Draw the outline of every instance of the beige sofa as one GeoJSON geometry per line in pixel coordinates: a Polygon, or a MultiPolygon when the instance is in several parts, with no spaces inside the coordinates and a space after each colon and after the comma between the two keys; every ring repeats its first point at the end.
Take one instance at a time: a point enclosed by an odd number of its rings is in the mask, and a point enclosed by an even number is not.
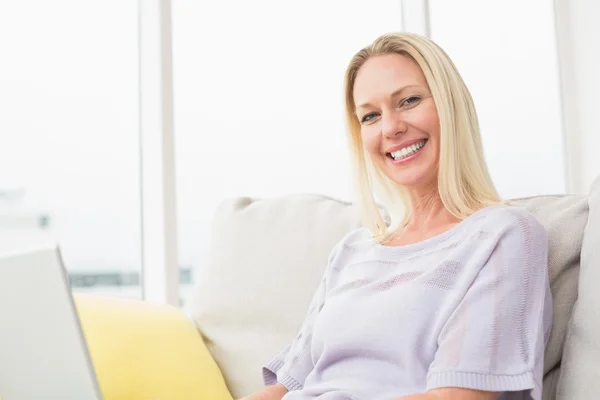
{"type": "MultiPolygon", "coordinates": [[[[215,213],[209,258],[199,269],[196,286],[188,305],[188,311],[217,363],[234,398],[238,398],[262,387],[261,366],[292,340],[300,326],[312,295],[322,275],[330,249],[349,231],[359,226],[355,208],[351,204],[319,195],[300,194],[268,199],[237,198],[223,203],[215,213]]],[[[544,399],[585,400],[600,398],[600,177],[593,185],[588,195],[568,195],[544,196],[514,200],[515,205],[526,208],[536,215],[548,230],[550,243],[549,264],[555,311],[553,331],[546,353],[544,388],[544,399]]]]}

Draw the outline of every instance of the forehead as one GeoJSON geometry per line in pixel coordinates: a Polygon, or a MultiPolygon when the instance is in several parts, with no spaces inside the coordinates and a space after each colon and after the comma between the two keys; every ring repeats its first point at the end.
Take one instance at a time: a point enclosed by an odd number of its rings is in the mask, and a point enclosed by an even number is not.
{"type": "Polygon", "coordinates": [[[360,104],[364,102],[368,102],[377,97],[389,95],[397,90],[407,86],[419,85],[427,88],[427,83],[423,73],[417,63],[410,58],[406,56],[395,54],[384,55],[372,57],[364,63],[358,71],[354,84],[353,92],[355,104],[360,104]]]}

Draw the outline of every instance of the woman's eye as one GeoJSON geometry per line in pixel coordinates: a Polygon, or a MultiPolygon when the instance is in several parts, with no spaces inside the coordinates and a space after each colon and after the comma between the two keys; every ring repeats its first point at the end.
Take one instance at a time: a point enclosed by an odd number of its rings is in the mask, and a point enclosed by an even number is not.
{"type": "Polygon", "coordinates": [[[420,97],[416,96],[411,96],[403,101],[401,104],[402,105],[412,106],[418,104],[421,99],[420,97]]]}
{"type": "Polygon", "coordinates": [[[362,117],[361,122],[362,123],[364,123],[368,122],[377,116],[376,113],[369,113],[362,117]]]}

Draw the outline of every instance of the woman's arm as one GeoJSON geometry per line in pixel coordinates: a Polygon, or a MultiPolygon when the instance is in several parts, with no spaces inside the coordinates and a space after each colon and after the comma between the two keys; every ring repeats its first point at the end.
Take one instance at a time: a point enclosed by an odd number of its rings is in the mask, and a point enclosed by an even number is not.
{"type": "Polygon", "coordinates": [[[400,398],[397,400],[495,400],[499,393],[459,388],[441,388],[439,389],[435,389],[423,394],[411,395],[400,398]]]}
{"type": "Polygon", "coordinates": [[[281,384],[274,384],[267,387],[259,391],[245,397],[239,400],[281,400],[288,391],[286,387],[281,384]]]}

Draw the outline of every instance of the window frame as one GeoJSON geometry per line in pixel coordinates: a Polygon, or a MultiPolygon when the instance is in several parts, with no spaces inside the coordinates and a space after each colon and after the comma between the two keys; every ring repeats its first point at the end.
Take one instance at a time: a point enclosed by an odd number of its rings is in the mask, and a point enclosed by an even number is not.
{"type": "Polygon", "coordinates": [[[142,300],[180,306],[179,293],[179,271],[177,237],[175,152],[174,133],[173,108],[172,46],[171,0],[138,0],[139,64],[139,120],[141,207],[141,257],[142,261],[141,276],[142,300]]]}

